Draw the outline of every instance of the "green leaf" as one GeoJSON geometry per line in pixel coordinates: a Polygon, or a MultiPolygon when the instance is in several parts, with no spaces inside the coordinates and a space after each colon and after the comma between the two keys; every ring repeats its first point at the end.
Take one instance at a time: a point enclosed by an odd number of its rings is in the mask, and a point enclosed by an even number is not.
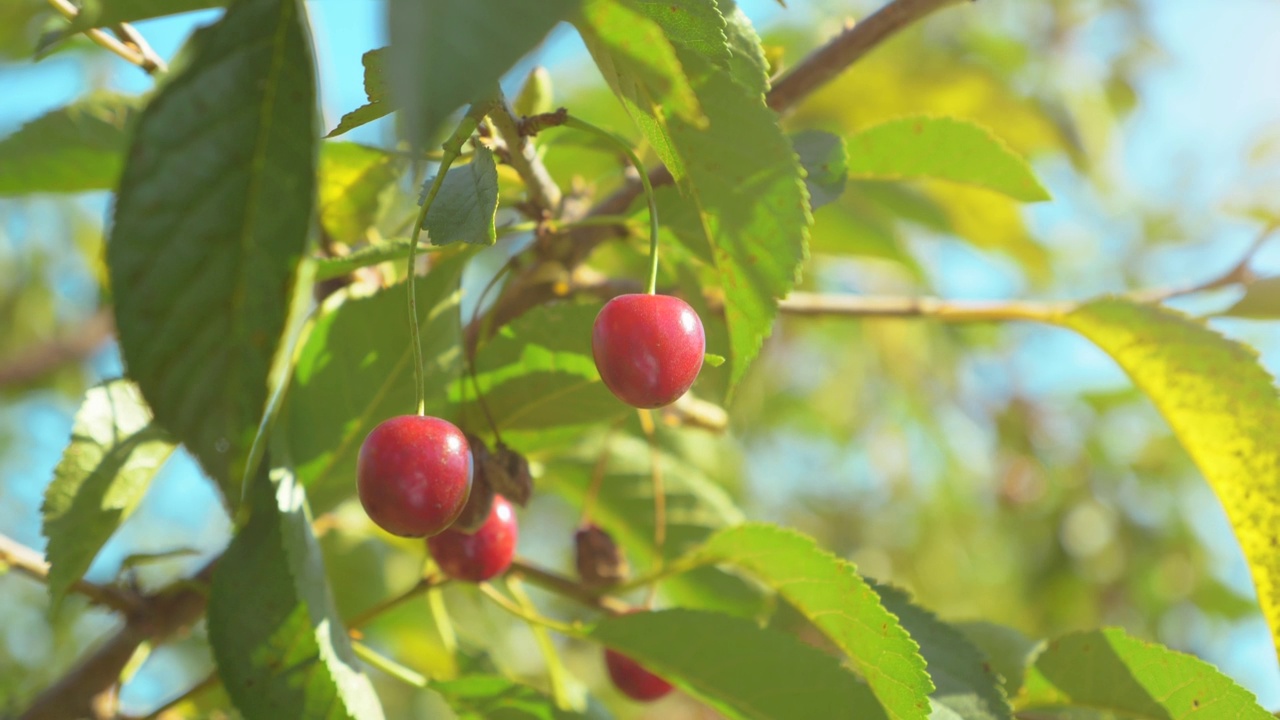
{"type": "Polygon", "coordinates": [[[119,177],[128,143],[129,131],[137,116],[141,98],[100,91],[95,91],[69,105],[49,112],[27,123],[16,132],[0,141],[0,196],[47,192],[79,192],[114,188],[119,177]]]}
{"type": "Polygon", "coordinates": [[[84,0],[78,4],[81,8],[78,16],[71,24],[70,30],[74,32],[96,27],[102,27],[124,22],[133,22],[158,17],[228,5],[228,0],[84,0]]]}
{"type": "MultiPolygon", "coordinates": [[[[396,415],[412,413],[416,408],[406,288],[402,282],[367,298],[337,297],[325,306],[302,347],[276,432],[285,436],[299,479],[306,485],[314,508],[321,513],[353,494],[357,454],[366,435],[381,421],[396,415]]],[[[446,396],[460,375],[459,279],[470,254],[461,253],[439,260],[427,275],[416,280],[427,391],[426,412],[449,417],[454,411],[446,396]]]]}
{"type": "Polygon", "coordinates": [[[173,73],[142,114],[121,180],[107,254],[121,349],[130,376],[137,381],[160,423],[185,444],[232,505],[239,500],[245,462],[268,396],[268,373],[284,331],[297,268],[307,244],[312,217],[316,167],[316,123],[313,57],[303,9],[297,0],[241,0],[219,22],[193,35],[189,64],[173,73]]]}
{"type": "Polygon", "coordinates": [[[944,706],[966,720],[1010,720],[1012,713],[998,677],[990,668],[986,657],[956,628],[912,602],[905,592],[889,586],[873,584],[873,588],[880,596],[886,610],[895,615],[912,639],[916,641],[927,664],[928,674],[936,688],[931,694],[934,704],[944,706]]]}
{"type": "Polygon", "coordinates": [[[670,42],[681,47],[686,48],[720,65],[728,64],[730,53],[725,33],[725,22],[714,0],[628,0],[624,3],[659,25],[670,42]]]}
{"type": "Polygon", "coordinates": [[[550,698],[531,688],[499,676],[471,675],[456,680],[432,683],[431,687],[443,695],[462,720],[566,720],[583,717],[579,714],[556,709],[550,698]]]}
{"type": "Polygon", "coordinates": [[[815,210],[838,199],[843,192],[848,181],[848,156],[843,139],[833,134],[820,131],[808,130],[789,136],[793,147],[805,172],[805,184],[808,190],[811,209],[815,210]]]}
{"type": "Polygon", "coordinates": [[[252,515],[220,558],[211,583],[208,612],[208,635],[222,683],[239,711],[248,719],[292,717],[373,720],[384,717],[373,687],[360,668],[344,626],[333,605],[319,545],[311,529],[311,517],[302,488],[287,469],[275,469],[269,478],[259,473],[250,491],[252,515]]]}
{"type": "Polygon", "coordinates": [[[578,0],[439,0],[430,3],[417,0],[392,0],[388,5],[387,25],[390,41],[388,68],[391,86],[404,121],[401,129],[414,146],[423,146],[438,134],[448,116],[463,105],[489,97],[502,75],[520,58],[539,44],[556,23],[568,17],[579,5],[578,0]]]}
{"type": "Polygon", "coordinates": [[[741,568],[781,595],[815,625],[847,655],[855,668],[865,677],[889,718],[928,718],[930,693],[934,690],[919,647],[853,565],[820,548],[812,539],[794,531],[767,524],[751,523],[719,531],[687,560],[693,564],[724,563],[741,568]]]}
{"type": "Polygon", "coordinates": [[[368,229],[377,221],[382,205],[380,200],[384,191],[396,181],[403,169],[405,163],[397,156],[380,150],[346,142],[329,142],[321,144],[317,208],[322,226],[331,239],[350,244],[365,238],[368,229]]]}
{"type": "Polygon", "coordinates": [[[387,48],[378,48],[364,53],[362,57],[364,87],[369,103],[344,115],[337,126],[325,136],[331,138],[390,114],[394,109],[390,99],[386,78],[386,62],[387,48]]]}
{"type": "MultiPolygon", "coordinates": [[[[503,430],[532,430],[567,425],[585,425],[605,422],[628,412],[630,408],[619,401],[601,381],[591,351],[591,331],[600,305],[562,305],[539,306],[503,328],[478,351],[476,361],[476,378],[495,423],[503,430]]],[[[464,403],[464,413],[477,428],[488,424],[475,398],[475,392],[468,377],[451,394],[451,402],[464,403]]]]}
{"type": "Polygon", "coordinates": [[[660,25],[623,5],[609,0],[591,0],[584,5],[581,15],[574,22],[602,75],[673,176],[679,180],[686,174],[682,157],[671,144],[669,122],[679,116],[696,125],[706,125],[698,99],[682,67],[675,48],[660,25]]]}
{"type": "Polygon", "coordinates": [[[1280,446],[1276,442],[1276,429],[1280,427],[1280,396],[1269,374],[1260,365],[1255,352],[1172,310],[1113,298],[1091,302],[1059,319],[1060,323],[1082,334],[1114,358],[1139,388],[1151,398],[1221,501],[1249,565],[1263,615],[1271,628],[1273,642],[1280,648],[1280,545],[1276,540],[1276,528],[1280,526],[1280,446]]]}
{"type": "MultiPolygon", "coordinates": [[[[459,242],[483,246],[492,245],[496,240],[495,218],[499,193],[497,171],[492,152],[482,146],[477,146],[470,163],[452,166],[446,173],[439,190],[424,219],[423,228],[427,231],[431,244],[441,246],[459,242]]],[[[424,186],[424,193],[431,183],[430,179],[424,186]]]]}
{"type": "Polygon", "coordinates": [[[1194,657],[1136,639],[1116,628],[1072,633],[1049,642],[1028,669],[1025,686],[1015,701],[1017,710],[1077,706],[1117,713],[1129,718],[1148,720],[1182,720],[1186,718],[1222,718],[1274,720],[1272,715],[1257,705],[1255,697],[1210,665],[1194,657]]]}
{"type": "Polygon", "coordinates": [[[730,51],[728,70],[735,80],[754,93],[762,96],[769,90],[769,68],[760,39],[748,17],[733,0],[716,0],[726,21],[725,31],[730,51]]]}
{"type": "Polygon", "coordinates": [[[1049,200],[1050,196],[1037,179],[1024,159],[987,129],[975,123],[951,118],[923,116],[914,116],[889,121],[866,129],[848,139],[850,173],[853,178],[887,180],[910,178],[931,178],[983,187],[1026,202],[1049,200]]]}
{"type": "Polygon", "coordinates": [[[1270,277],[1251,282],[1245,286],[1245,294],[1232,307],[1220,314],[1227,316],[1255,319],[1280,319],[1280,277],[1270,277]]]}
{"type": "Polygon", "coordinates": [[[757,720],[829,720],[835,716],[872,720],[889,717],[868,689],[834,659],[786,634],[762,629],[750,621],[712,612],[681,609],[654,612],[644,612],[604,619],[590,633],[590,637],[640,662],[647,668],[704,701],[729,718],[751,718],[757,720]]]}
{"type": "Polygon", "coordinates": [[[54,479],[45,492],[43,507],[43,533],[49,539],[47,554],[50,565],[48,584],[53,606],[57,606],[73,583],[81,578],[102,546],[133,511],[146,492],[153,477],[174,449],[163,430],[153,423],[151,414],[135,384],[125,380],[115,380],[90,388],[75,419],[71,440],[54,472],[54,479]]]}
{"type": "MultiPolygon", "coordinates": [[[[593,521],[609,531],[625,551],[634,572],[641,573],[653,568],[655,556],[654,539],[654,504],[651,448],[644,438],[614,432],[606,441],[604,433],[594,435],[570,452],[558,453],[547,461],[547,468],[539,478],[539,486],[558,493],[579,507],[585,502],[598,461],[603,454],[605,475],[592,511],[593,521]]],[[[699,546],[717,529],[745,522],[745,518],[722,487],[716,484],[691,457],[693,453],[715,452],[718,440],[708,434],[689,430],[681,433],[658,433],[664,445],[659,455],[666,498],[667,524],[663,558],[667,563],[699,546]]],[[[755,616],[764,606],[760,592],[738,577],[713,567],[703,567],[664,580],[662,593],[674,603],[743,616],[755,616]]]]}
{"type": "Polygon", "coordinates": [[[1015,696],[1020,690],[1024,682],[1026,667],[1030,666],[1030,658],[1037,650],[1038,643],[1032,641],[1016,629],[994,623],[978,621],[953,624],[955,628],[965,635],[986,657],[993,670],[1003,678],[1003,686],[1007,696],[1015,696]]]}

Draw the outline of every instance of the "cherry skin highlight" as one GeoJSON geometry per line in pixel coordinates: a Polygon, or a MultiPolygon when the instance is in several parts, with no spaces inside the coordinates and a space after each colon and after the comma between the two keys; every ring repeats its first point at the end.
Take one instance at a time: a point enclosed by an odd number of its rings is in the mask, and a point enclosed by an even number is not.
{"type": "Polygon", "coordinates": [[[434,417],[409,415],[390,418],[373,429],[364,440],[358,456],[357,475],[358,494],[366,513],[374,523],[391,534],[407,537],[425,537],[439,533],[452,525],[469,497],[474,463],[464,434],[450,422],[434,417]]]}
{"type": "Polygon", "coordinates": [[[592,344],[594,360],[604,383],[620,400],[638,408],[657,408],[670,404],[687,392],[700,372],[705,354],[705,336],[703,326],[696,312],[682,299],[665,295],[627,294],[612,299],[600,310],[593,327],[592,344]]]}
{"type": "Polygon", "coordinates": [[[656,700],[668,694],[672,689],[672,685],[647,670],[636,661],[625,655],[606,648],[605,653],[606,668],[614,685],[623,693],[637,701],[648,702],[656,700]]]}
{"type": "Polygon", "coordinates": [[[478,583],[492,578],[504,572],[509,566],[514,556],[518,540],[518,526],[513,506],[503,497],[499,495],[494,497],[489,517],[476,532],[469,534],[456,529],[451,529],[428,539],[428,547],[432,556],[445,574],[451,578],[462,581],[478,583]]]}

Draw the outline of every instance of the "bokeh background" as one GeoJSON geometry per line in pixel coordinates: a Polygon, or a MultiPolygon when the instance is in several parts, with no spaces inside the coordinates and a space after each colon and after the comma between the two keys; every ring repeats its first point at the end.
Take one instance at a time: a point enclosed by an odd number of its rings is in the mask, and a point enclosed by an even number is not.
{"type": "MultiPolygon", "coordinates": [[[[1114,625],[1206,658],[1255,692],[1266,708],[1280,708],[1280,671],[1243,560],[1220,506],[1152,407],[1101,352],[1065,331],[1019,325],[958,327],[922,320],[783,319],[733,406],[729,436],[695,439],[716,462],[708,473],[752,517],[795,525],[875,577],[902,585],[946,619],[998,621],[1035,638],[1072,629],[1114,625]]],[[[879,120],[915,112],[954,114],[984,123],[1031,159],[1055,200],[1025,208],[982,190],[944,186],[855,183],[839,202],[818,211],[805,289],[860,293],[935,293],[948,298],[1064,298],[1196,284],[1232,267],[1265,224],[1280,217],[1280,6],[1270,0],[986,0],[944,12],[879,49],[787,118],[787,126],[849,133],[879,120]]],[[[74,328],[100,306],[106,194],[0,198],[0,362],[74,328]]],[[[40,504],[86,385],[122,372],[116,349],[108,342],[83,361],[61,365],[28,383],[0,387],[0,532],[41,550],[40,504]]],[[[179,453],[164,468],[141,507],[97,558],[88,577],[155,588],[188,574],[226,545],[231,523],[195,464],[179,453]]],[[[0,136],[92,89],[145,93],[153,82],[139,70],[79,39],[35,64],[28,58],[52,15],[40,0],[0,2],[0,136]]],[[[0,576],[0,712],[17,709],[114,628],[116,620],[73,599],[52,614],[44,587],[12,572],[0,576]]],[[[387,544],[349,507],[337,511],[324,538],[340,607],[351,614],[413,582],[421,555],[415,544],[387,544]]],[[[384,43],[381,2],[311,0],[326,129],[363,102],[360,55],[384,43]]],[[[878,3],[790,0],[788,9],[760,0],[740,3],[759,28],[775,67],[783,67],[878,3]]],[[[550,68],[558,102],[601,124],[635,135],[568,28],[562,28],[507,80],[514,89],[535,62],[550,68]]],[[[191,637],[155,649],[134,671],[120,698],[125,713],[145,714],[211,672],[199,627],[191,637]]],[[[463,589],[445,593],[465,647],[493,643],[492,661],[511,674],[545,685],[541,657],[528,630],[488,611],[463,589]]],[[[521,553],[567,570],[576,511],[556,495],[557,479],[543,476],[546,489],[523,515],[521,553]]],[[[400,609],[370,629],[370,637],[410,665],[439,676],[458,672],[424,624],[425,603],[400,609]]],[[[558,180],[607,189],[617,176],[616,157],[553,136],[546,161],[558,180]]],[[[697,711],[679,697],[646,709],[623,703],[604,686],[596,654],[566,646],[569,668],[620,716],[672,717],[697,711]]],[[[193,28],[218,17],[211,11],[140,23],[138,28],[164,57],[172,57],[193,28]]],[[[1272,373],[1280,369],[1280,335],[1275,324],[1215,318],[1213,326],[1258,348],[1272,373]]],[[[1236,299],[1230,290],[1175,303],[1191,313],[1210,314],[1236,299]]],[[[344,139],[387,147],[394,133],[386,121],[360,128],[344,139]]],[[[403,688],[378,676],[390,710],[417,707],[403,688]]],[[[1256,269],[1280,273],[1280,240],[1257,255],[1256,269]]]]}

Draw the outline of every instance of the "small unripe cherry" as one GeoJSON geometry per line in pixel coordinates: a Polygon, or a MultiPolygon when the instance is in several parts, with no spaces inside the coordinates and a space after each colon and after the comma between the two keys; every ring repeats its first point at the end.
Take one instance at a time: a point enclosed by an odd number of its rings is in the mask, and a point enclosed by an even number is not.
{"type": "Polygon", "coordinates": [[[701,320],[691,306],[675,296],[643,294],[627,294],[612,298],[600,311],[593,326],[592,345],[594,360],[605,385],[622,401],[639,408],[657,408],[670,404],[687,392],[699,374],[705,355],[705,335],[701,320]]]}
{"type": "Polygon", "coordinates": [[[472,457],[463,433],[449,421],[434,417],[407,415],[390,418],[373,429],[364,440],[359,451],[357,470],[357,487],[360,500],[367,514],[373,522],[391,534],[407,537],[421,537],[435,535],[450,526],[461,511],[470,494],[473,466],[472,457]]]}
{"type": "Polygon", "coordinates": [[[445,574],[456,580],[479,583],[503,573],[509,566],[514,556],[518,540],[518,525],[513,507],[502,495],[493,497],[492,507],[487,520],[473,533],[468,534],[453,528],[428,539],[428,546],[430,553],[445,574]]]}
{"type": "Polygon", "coordinates": [[[636,661],[614,650],[605,648],[605,664],[611,679],[615,686],[623,693],[637,701],[648,702],[656,700],[668,694],[672,689],[672,685],[646,669],[636,661]]]}

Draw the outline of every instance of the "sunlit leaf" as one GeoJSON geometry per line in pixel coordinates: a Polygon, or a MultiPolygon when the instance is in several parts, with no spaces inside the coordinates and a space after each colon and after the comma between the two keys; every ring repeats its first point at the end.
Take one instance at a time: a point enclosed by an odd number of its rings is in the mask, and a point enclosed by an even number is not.
{"type": "Polygon", "coordinates": [[[367,230],[376,222],[381,206],[380,199],[384,191],[393,184],[403,169],[404,161],[393,154],[351,143],[329,142],[321,145],[317,207],[323,227],[331,239],[345,243],[352,243],[364,238],[367,230]]]}
{"type": "Polygon", "coordinates": [[[241,0],[215,25],[197,31],[190,42],[189,61],[169,78],[141,115],[121,180],[107,253],[121,348],[128,372],[139,384],[158,421],[186,445],[231,503],[238,502],[245,462],[267,399],[267,377],[284,329],[298,263],[306,247],[312,219],[317,137],[313,57],[302,4],[293,0],[241,0]]]}
{"type": "Polygon", "coordinates": [[[1226,718],[1273,720],[1273,716],[1257,705],[1255,697],[1210,665],[1194,657],[1136,639],[1117,629],[1073,633],[1048,642],[1028,670],[1024,687],[1014,702],[1018,710],[1077,706],[1116,713],[1125,717],[1146,720],[1183,720],[1187,718],[1226,718]]]}
{"type": "Polygon", "coordinates": [[[870,692],[834,658],[804,644],[790,635],[763,629],[752,622],[717,613],[681,609],[639,613],[602,620],[590,633],[592,638],[640,662],[645,667],[701,699],[729,718],[750,718],[756,720],[829,720],[833,717],[853,717],[870,720],[889,717],[870,692]]]}
{"type": "Polygon", "coordinates": [[[0,140],[0,196],[47,192],[79,192],[114,188],[119,177],[128,143],[130,126],[135,122],[141,102],[140,98],[100,91],[88,94],[69,105],[49,112],[27,123],[14,133],[0,140]]]}
{"type": "Polygon", "coordinates": [[[1280,393],[1252,350],[1172,310],[1118,299],[1102,299],[1085,305],[1061,319],[1062,324],[1084,335],[1113,357],[1136,384],[1151,398],[1221,501],[1249,565],[1263,614],[1271,629],[1273,642],[1280,648],[1280,548],[1276,540],[1276,528],[1280,526],[1280,446],[1276,442],[1276,429],[1280,427],[1280,393]]]}
{"type": "Polygon", "coordinates": [[[333,137],[386,116],[395,110],[387,87],[386,72],[387,48],[378,48],[364,53],[362,57],[364,87],[368,103],[344,115],[337,126],[325,136],[333,137]]]}
{"type": "Polygon", "coordinates": [[[49,540],[47,554],[50,564],[48,583],[53,605],[57,606],[72,583],[81,578],[102,546],[130,515],[147,490],[153,477],[175,448],[166,433],[152,422],[151,413],[134,383],[124,380],[114,380],[90,389],[75,419],[71,440],[54,472],[54,479],[45,492],[43,507],[43,533],[49,540]]]}

